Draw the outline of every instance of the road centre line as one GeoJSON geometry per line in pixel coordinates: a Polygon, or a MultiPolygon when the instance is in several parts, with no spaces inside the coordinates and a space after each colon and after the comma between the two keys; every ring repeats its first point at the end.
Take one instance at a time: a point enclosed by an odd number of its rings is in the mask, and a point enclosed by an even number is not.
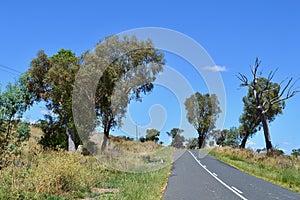
{"type": "Polygon", "coordinates": [[[235,194],[239,197],[244,200],[246,200],[248,199],[243,196],[238,192],[229,186],[216,176],[214,176],[212,172],[209,171],[206,167],[207,166],[203,167],[205,166],[201,164],[200,161],[197,160],[196,156],[194,156],[194,154],[189,151],[188,151],[197,163],[205,170],[213,177],[224,186],[235,194]]]}

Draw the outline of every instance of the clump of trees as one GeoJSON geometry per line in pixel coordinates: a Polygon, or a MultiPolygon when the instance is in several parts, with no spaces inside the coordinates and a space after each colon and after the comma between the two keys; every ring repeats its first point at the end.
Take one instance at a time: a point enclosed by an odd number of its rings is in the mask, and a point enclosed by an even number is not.
{"type": "Polygon", "coordinates": [[[239,128],[232,126],[228,131],[227,129],[221,130],[217,130],[213,131],[212,136],[215,140],[216,144],[220,146],[229,146],[234,147],[234,148],[239,146],[241,139],[241,133],[239,128]]]}
{"type": "Polygon", "coordinates": [[[160,131],[156,129],[148,129],[147,128],[146,133],[145,141],[153,141],[157,143],[159,141],[160,131]]]}
{"type": "Polygon", "coordinates": [[[198,146],[198,139],[196,138],[190,138],[186,140],[186,148],[189,149],[196,149],[198,146]]]}
{"type": "Polygon", "coordinates": [[[300,148],[296,149],[293,149],[291,155],[296,156],[294,157],[299,157],[300,155],[300,148]]]}
{"type": "MultiPolygon", "coordinates": [[[[104,137],[101,149],[104,150],[111,130],[122,126],[122,119],[126,113],[128,104],[133,100],[142,101],[142,94],[147,94],[153,90],[153,82],[157,74],[162,71],[165,62],[163,53],[155,49],[151,40],[139,41],[135,36],[119,38],[118,36],[106,37],[104,41],[98,43],[93,51],[89,51],[78,57],[71,51],[62,49],[49,58],[43,51],[39,51],[36,58],[31,61],[30,67],[26,84],[29,91],[34,94],[30,102],[37,102],[44,101],[47,107],[55,116],[55,118],[46,117],[46,119],[40,122],[40,126],[44,129],[45,133],[41,143],[47,146],[53,146],[59,144],[65,148],[66,141],[62,141],[67,137],[67,149],[73,152],[82,141],[80,140],[77,128],[82,128],[75,123],[73,114],[80,115],[86,110],[90,110],[96,114],[96,120],[89,116],[80,116],[90,124],[82,129],[86,132],[92,132],[97,125],[103,127],[104,137]],[[95,80],[99,80],[93,94],[89,93],[90,87],[88,80],[94,84],[95,80]],[[81,97],[79,105],[74,107],[74,92],[81,97]],[[90,102],[86,105],[94,105],[94,108],[82,106],[83,102],[90,102]],[[87,87],[75,87],[81,84],[87,87]],[[65,132],[65,136],[61,136],[62,132],[65,132]]],[[[88,139],[88,133],[86,138],[81,136],[81,139],[88,139]]]]}
{"type": "Polygon", "coordinates": [[[298,81],[293,81],[293,78],[287,79],[279,83],[273,82],[274,76],[277,70],[270,72],[267,77],[263,77],[261,72],[259,71],[259,67],[261,63],[257,58],[253,67],[251,71],[251,76],[250,80],[246,75],[240,74],[237,76],[241,82],[241,87],[248,87],[248,95],[243,99],[244,105],[244,112],[240,119],[242,125],[243,135],[244,137],[242,141],[241,147],[244,147],[246,143],[248,137],[252,135],[256,132],[258,128],[262,127],[263,128],[267,152],[272,151],[273,147],[271,140],[269,127],[268,123],[274,121],[277,115],[281,113],[285,106],[285,101],[295,96],[298,91],[294,89],[295,83],[298,81]]]}

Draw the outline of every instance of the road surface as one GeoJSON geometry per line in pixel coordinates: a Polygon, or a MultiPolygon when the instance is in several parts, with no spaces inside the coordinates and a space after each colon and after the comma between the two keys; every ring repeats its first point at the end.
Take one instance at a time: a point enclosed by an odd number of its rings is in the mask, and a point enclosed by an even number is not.
{"type": "Polygon", "coordinates": [[[175,156],[177,155],[178,159],[176,159],[172,168],[172,172],[169,178],[168,183],[163,199],[166,200],[219,200],[217,199],[226,200],[270,200],[278,199],[287,200],[300,200],[300,194],[291,191],[245,173],[240,171],[237,169],[228,165],[209,155],[205,156],[203,152],[195,150],[196,151],[187,151],[179,150],[175,152],[175,156]]]}

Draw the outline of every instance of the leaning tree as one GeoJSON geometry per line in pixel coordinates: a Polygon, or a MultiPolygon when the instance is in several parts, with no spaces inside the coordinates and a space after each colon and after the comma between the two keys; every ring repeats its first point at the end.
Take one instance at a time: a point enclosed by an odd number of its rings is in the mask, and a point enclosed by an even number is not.
{"type": "MultiPolygon", "coordinates": [[[[245,148],[246,143],[248,138],[253,136],[259,129],[261,129],[262,125],[260,117],[260,111],[255,107],[257,107],[256,103],[256,99],[253,94],[253,89],[249,88],[247,96],[243,97],[244,109],[244,111],[239,120],[241,124],[239,128],[240,130],[240,136],[243,138],[240,145],[241,148],[245,148]]],[[[263,88],[265,88],[269,91],[266,91],[263,95],[262,99],[269,98],[275,98],[278,94],[278,84],[272,82],[270,83],[267,78],[261,77],[257,79],[257,87],[260,91],[263,88]],[[268,85],[268,88],[265,87],[268,85]]],[[[270,107],[268,113],[267,111],[266,116],[268,123],[269,123],[275,120],[275,119],[278,114],[282,114],[285,104],[285,103],[286,102],[282,101],[270,107]]]]}
{"type": "MultiPolygon", "coordinates": [[[[279,83],[272,82],[272,81],[277,70],[270,72],[266,78],[262,76],[262,72],[259,72],[258,70],[261,63],[257,57],[255,63],[251,71],[252,76],[250,80],[248,79],[246,75],[239,73],[238,77],[241,82],[241,87],[248,87],[249,89],[246,101],[254,107],[244,110],[250,115],[244,118],[248,120],[247,123],[251,125],[251,123],[248,119],[253,118],[251,129],[249,133],[251,134],[255,128],[257,124],[261,125],[263,128],[267,151],[269,152],[274,148],[271,141],[269,127],[267,123],[274,120],[276,115],[282,113],[282,110],[285,106],[285,100],[293,97],[299,91],[295,89],[295,83],[298,81],[293,81],[293,78],[286,79],[279,83]]],[[[246,129],[250,127],[246,127],[246,129]]]]}

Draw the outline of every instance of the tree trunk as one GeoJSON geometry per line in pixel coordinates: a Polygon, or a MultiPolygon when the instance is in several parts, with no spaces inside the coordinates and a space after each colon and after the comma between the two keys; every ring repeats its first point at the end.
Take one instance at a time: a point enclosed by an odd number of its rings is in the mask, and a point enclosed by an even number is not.
{"type": "Polygon", "coordinates": [[[70,132],[69,129],[68,124],[66,118],[64,118],[64,125],[66,130],[66,134],[68,138],[68,151],[70,152],[74,152],[76,150],[75,145],[75,139],[74,134],[71,130],[70,132]]]}
{"type": "Polygon", "coordinates": [[[247,140],[249,136],[249,133],[246,133],[246,134],[242,140],[241,145],[240,143],[240,148],[245,148],[247,140]]]}
{"type": "Polygon", "coordinates": [[[261,121],[263,125],[264,134],[266,145],[267,152],[270,152],[271,151],[273,147],[271,141],[269,129],[266,117],[263,114],[261,117],[261,121]]]}
{"type": "Polygon", "coordinates": [[[205,137],[204,136],[203,134],[199,134],[198,141],[198,145],[199,149],[203,147],[202,146],[204,142],[205,137]]]}
{"type": "Polygon", "coordinates": [[[107,141],[109,138],[109,131],[108,133],[105,129],[104,131],[103,140],[101,147],[101,150],[102,152],[105,151],[107,145],[107,141]]]}
{"type": "Polygon", "coordinates": [[[76,150],[75,145],[74,133],[71,131],[70,132],[67,124],[65,124],[66,128],[66,134],[68,138],[68,151],[71,152],[75,151],[76,150]]]}

